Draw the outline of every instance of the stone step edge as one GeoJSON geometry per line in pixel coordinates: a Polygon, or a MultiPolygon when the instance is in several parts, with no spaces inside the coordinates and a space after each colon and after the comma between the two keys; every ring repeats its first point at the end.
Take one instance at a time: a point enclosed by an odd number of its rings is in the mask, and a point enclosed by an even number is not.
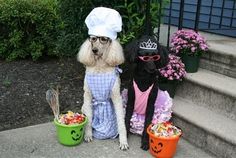
{"type": "Polygon", "coordinates": [[[229,77],[236,78],[236,65],[235,68],[233,68],[229,65],[227,65],[223,63],[212,61],[202,58],[201,59],[199,65],[199,67],[207,70],[221,74],[229,77]]]}
{"type": "Polygon", "coordinates": [[[222,115],[216,113],[204,107],[202,107],[193,103],[192,102],[177,96],[173,99],[174,106],[173,104],[173,113],[180,118],[186,120],[190,123],[208,132],[209,133],[211,133],[225,141],[230,143],[234,145],[236,145],[236,136],[235,138],[236,132],[236,122],[222,115]]]}
{"type": "Polygon", "coordinates": [[[228,95],[234,98],[236,98],[236,90],[235,92],[236,86],[236,79],[231,77],[226,76],[215,72],[200,68],[199,67],[198,72],[194,73],[187,73],[187,75],[185,79],[183,79],[200,85],[221,93],[224,94],[228,95]]]}
{"type": "Polygon", "coordinates": [[[201,59],[203,59],[211,61],[218,62],[222,64],[227,65],[230,67],[232,67],[236,66],[236,63],[234,62],[236,59],[236,55],[232,54],[225,53],[220,51],[221,50],[217,50],[217,51],[213,49],[214,50],[210,50],[207,52],[202,54],[201,59]]]}
{"type": "MultiPolygon", "coordinates": [[[[214,53],[228,57],[231,57],[236,58],[236,53],[234,53],[233,47],[235,47],[234,45],[232,48],[232,45],[218,44],[217,43],[217,47],[215,41],[209,40],[207,40],[207,42],[209,46],[209,51],[212,53],[214,53]],[[230,48],[232,49],[216,49],[220,47],[219,46],[221,46],[230,48]]],[[[234,43],[236,43],[236,41],[234,38],[234,43]]],[[[227,40],[225,40],[231,42],[233,41],[227,40]]]]}
{"type": "Polygon", "coordinates": [[[222,67],[220,68],[225,69],[233,71],[232,67],[231,66],[224,63],[219,62],[215,61],[211,61],[206,58],[202,58],[200,59],[200,63],[199,63],[201,68],[202,64],[205,64],[206,63],[211,65],[215,67],[217,66],[218,67],[222,67]]]}

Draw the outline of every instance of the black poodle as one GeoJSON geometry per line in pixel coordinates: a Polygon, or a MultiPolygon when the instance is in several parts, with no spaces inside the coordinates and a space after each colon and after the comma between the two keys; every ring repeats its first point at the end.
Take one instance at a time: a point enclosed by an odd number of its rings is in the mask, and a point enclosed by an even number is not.
{"type": "Polygon", "coordinates": [[[133,72],[133,76],[129,85],[128,90],[128,99],[126,109],[125,121],[127,133],[131,132],[130,131],[130,121],[134,111],[135,107],[136,100],[141,98],[135,98],[135,90],[134,86],[138,87],[139,91],[144,92],[149,89],[148,99],[147,99],[144,112],[145,116],[144,129],[142,133],[141,143],[141,147],[144,151],[149,149],[149,137],[147,133],[147,127],[151,124],[154,112],[154,106],[158,93],[158,69],[163,67],[167,65],[168,61],[168,51],[158,43],[155,37],[148,35],[144,35],[139,39],[132,42],[126,46],[125,50],[126,60],[131,63],[135,64],[133,72]]]}

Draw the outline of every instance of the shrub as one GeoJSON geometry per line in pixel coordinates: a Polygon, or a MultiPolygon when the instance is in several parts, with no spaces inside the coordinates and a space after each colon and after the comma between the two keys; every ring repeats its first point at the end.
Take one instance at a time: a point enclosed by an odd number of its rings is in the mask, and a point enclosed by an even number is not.
{"type": "MultiPolygon", "coordinates": [[[[58,12],[61,16],[64,23],[64,27],[61,31],[59,38],[58,45],[58,52],[60,56],[73,56],[77,53],[79,48],[82,43],[88,36],[88,31],[86,26],[84,22],[86,17],[93,8],[101,6],[105,7],[109,7],[115,9],[120,13],[122,17],[123,25],[122,32],[117,35],[122,45],[124,45],[129,42],[133,39],[141,35],[143,31],[145,15],[146,1],[140,0],[109,0],[111,1],[97,0],[84,1],[78,0],[58,0],[59,7],[58,12]]],[[[158,2],[160,0],[151,0],[151,19],[153,27],[157,27],[158,23],[158,15],[160,6],[158,2]]],[[[168,0],[164,0],[163,6],[164,5],[168,4],[168,0]]]]}
{"type": "MultiPolygon", "coordinates": [[[[120,42],[125,45],[135,38],[137,38],[141,36],[144,32],[145,23],[146,5],[146,1],[142,0],[125,0],[114,6],[113,7],[120,12],[121,16],[122,16],[123,26],[122,32],[119,34],[120,42]]],[[[160,9],[160,4],[159,0],[151,0],[150,3],[150,13],[151,17],[152,30],[154,30],[154,28],[158,27],[159,21],[159,17],[163,15],[158,14],[160,9]]],[[[162,9],[167,3],[168,5],[169,0],[166,0],[162,1],[162,9]]]]}
{"type": "Polygon", "coordinates": [[[78,54],[78,50],[84,40],[88,37],[87,30],[86,26],[84,22],[86,17],[92,9],[93,5],[91,1],[73,0],[58,0],[58,7],[57,11],[63,22],[63,27],[60,28],[60,34],[58,37],[57,50],[58,56],[68,56],[68,57],[76,55],[77,52],[78,54]]]}
{"type": "Polygon", "coordinates": [[[56,0],[0,0],[0,57],[9,60],[14,60],[18,58],[23,58],[30,57],[35,60],[44,55],[54,55],[55,51],[57,32],[57,28],[60,24],[60,20],[56,13],[56,0]]]}
{"type": "Polygon", "coordinates": [[[84,21],[87,16],[91,11],[93,8],[101,6],[106,7],[113,8],[116,6],[124,3],[123,0],[112,0],[108,1],[100,0],[91,0],[87,1],[75,0],[58,0],[58,14],[60,15],[63,22],[63,28],[61,28],[59,38],[58,36],[57,51],[59,56],[73,56],[77,54],[79,48],[87,37],[88,37],[88,30],[86,26],[84,21]]]}
{"type": "MultiPolygon", "coordinates": [[[[66,56],[70,57],[77,54],[79,48],[88,35],[88,31],[84,21],[89,12],[95,7],[101,6],[113,8],[119,11],[122,17],[123,23],[123,31],[117,35],[122,44],[124,45],[142,34],[144,25],[146,1],[140,0],[112,0],[108,1],[100,0],[91,0],[87,1],[77,0],[0,0],[0,58],[11,60],[22,58],[31,57],[34,61],[45,55],[64,57],[66,56]]],[[[159,4],[159,0],[151,0],[151,14],[153,26],[156,27],[158,23],[159,4]]],[[[164,0],[164,5],[169,0],[164,0]]]]}

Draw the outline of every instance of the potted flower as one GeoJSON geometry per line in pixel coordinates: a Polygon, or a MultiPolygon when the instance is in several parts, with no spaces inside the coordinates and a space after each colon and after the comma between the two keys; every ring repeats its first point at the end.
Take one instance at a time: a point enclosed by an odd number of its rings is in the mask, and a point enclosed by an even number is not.
{"type": "Polygon", "coordinates": [[[180,58],[181,57],[179,57],[175,55],[169,54],[169,63],[164,67],[160,69],[159,70],[159,79],[158,77],[159,83],[159,87],[161,90],[165,90],[168,91],[169,95],[173,98],[175,94],[176,88],[178,84],[186,75],[185,66],[182,62],[180,58]]]}
{"type": "Polygon", "coordinates": [[[197,72],[199,64],[200,58],[200,56],[208,50],[208,46],[206,41],[203,36],[193,30],[179,30],[172,36],[171,41],[171,51],[177,55],[180,56],[185,66],[187,72],[197,72]]]}

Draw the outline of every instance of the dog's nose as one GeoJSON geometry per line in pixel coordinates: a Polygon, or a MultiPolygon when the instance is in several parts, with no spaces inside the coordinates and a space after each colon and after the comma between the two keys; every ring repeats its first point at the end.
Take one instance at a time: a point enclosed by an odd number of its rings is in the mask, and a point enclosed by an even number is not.
{"type": "Polygon", "coordinates": [[[93,48],[92,51],[94,54],[97,54],[98,50],[97,48],[93,48]]]}

